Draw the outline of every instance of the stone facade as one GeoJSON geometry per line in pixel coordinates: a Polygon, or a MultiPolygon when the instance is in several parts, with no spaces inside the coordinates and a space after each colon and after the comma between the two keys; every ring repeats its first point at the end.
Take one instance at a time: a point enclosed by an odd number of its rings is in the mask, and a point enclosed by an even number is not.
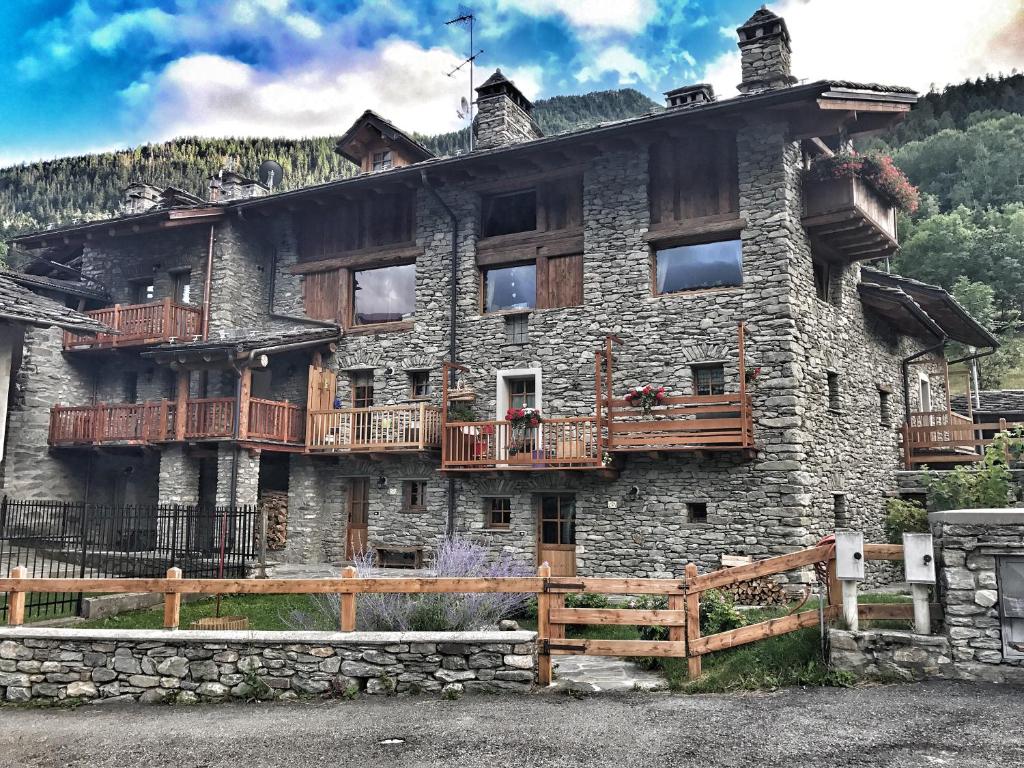
{"type": "Polygon", "coordinates": [[[465,692],[528,692],[534,684],[536,664],[535,632],[461,632],[432,633],[224,632],[143,630],[130,631],[35,629],[0,630],[0,702],[30,703],[139,701],[146,704],[205,701],[282,699],[308,695],[335,696],[366,694],[439,693],[456,696],[465,692]]]}
{"type": "Polygon", "coordinates": [[[950,652],[950,641],[945,637],[914,634],[910,632],[891,630],[876,630],[853,632],[837,629],[829,629],[829,666],[852,672],[861,677],[888,680],[918,681],[934,678],[956,678],[956,673],[950,652]]]}

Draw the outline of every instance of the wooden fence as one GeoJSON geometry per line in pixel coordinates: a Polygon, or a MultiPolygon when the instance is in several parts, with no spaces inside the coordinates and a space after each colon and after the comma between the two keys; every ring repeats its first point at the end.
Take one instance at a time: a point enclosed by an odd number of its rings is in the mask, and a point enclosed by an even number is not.
{"type": "MultiPolygon", "coordinates": [[[[8,624],[23,624],[25,592],[163,593],[165,597],[164,627],[178,628],[181,594],[338,594],[340,603],[339,630],[348,632],[356,629],[356,598],[359,593],[534,593],[538,603],[538,683],[551,683],[551,656],[583,654],[622,657],[686,657],[691,678],[699,677],[703,655],[818,625],[822,614],[828,620],[840,615],[842,594],[835,579],[834,545],[826,544],[744,565],[699,575],[693,562],[687,565],[682,579],[551,577],[547,563],[540,566],[536,577],[506,578],[359,578],[354,568],[346,568],[341,578],[301,579],[183,579],[179,568],[170,568],[166,578],[90,579],[28,578],[25,567],[14,567],[9,578],[0,578],[0,592],[8,592],[8,624]],[[702,637],[699,622],[701,597],[705,591],[821,564],[829,569],[828,605],[822,610],[795,611],[789,615],[702,637]],[[567,625],[596,625],[659,626],[668,628],[668,640],[604,640],[566,637],[567,625]],[[566,608],[566,594],[659,595],[667,597],[667,609],[609,608],[566,608]]],[[[913,605],[909,605],[859,606],[858,614],[871,619],[912,619],[913,605]]],[[[866,560],[903,560],[901,545],[866,544],[863,551],[866,560]]]]}

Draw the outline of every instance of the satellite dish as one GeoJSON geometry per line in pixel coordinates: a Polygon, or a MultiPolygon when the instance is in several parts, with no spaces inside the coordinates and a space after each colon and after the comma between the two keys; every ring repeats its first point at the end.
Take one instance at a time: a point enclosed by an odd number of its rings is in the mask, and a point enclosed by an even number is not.
{"type": "Polygon", "coordinates": [[[273,160],[264,160],[258,168],[258,177],[260,181],[272,191],[278,185],[282,182],[284,173],[283,167],[277,162],[273,160]]]}
{"type": "Polygon", "coordinates": [[[461,97],[461,111],[468,114],[469,110],[469,103],[465,96],[461,97]]]}

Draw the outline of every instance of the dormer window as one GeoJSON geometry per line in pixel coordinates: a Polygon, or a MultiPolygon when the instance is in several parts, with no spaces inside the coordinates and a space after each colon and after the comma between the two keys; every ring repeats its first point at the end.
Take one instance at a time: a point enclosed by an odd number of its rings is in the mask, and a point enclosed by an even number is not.
{"type": "Polygon", "coordinates": [[[371,169],[375,172],[389,169],[393,167],[392,150],[382,150],[384,151],[373,152],[372,157],[371,169]]]}

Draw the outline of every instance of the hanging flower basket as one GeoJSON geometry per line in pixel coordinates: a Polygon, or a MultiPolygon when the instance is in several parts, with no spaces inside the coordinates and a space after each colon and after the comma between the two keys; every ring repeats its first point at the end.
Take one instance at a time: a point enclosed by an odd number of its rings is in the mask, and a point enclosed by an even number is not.
{"type": "Polygon", "coordinates": [[[821,181],[845,178],[857,178],[862,180],[890,205],[905,213],[912,214],[917,211],[920,203],[919,191],[894,163],[891,157],[878,152],[859,154],[852,150],[828,156],[819,156],[814,159],[807,173],[808,178],[821,181]]]}
{"type": "Polygon", "coordinates": [[[542,421],[542,417],[540,411],[534,408],[509,408],[506,413],[505,420],[511,424],[513,430],[525,430],[525,429],[538,426],[542,421]]]}
{"type": "Polygon", "coordinates": [[[760,378],[762,371],[761,366],[750,368],[745,368],[745,381],[747,385],[754,385],[760,378]]]}
{"type": "Polygon", "coordinates": [[[654,406],[662,403],[666,397],[665,386],[655,386],[648,384],[641,386],[635,386],[628,391],[624,398],[627,403],[632,406],[641,408],[644,415],[648,416],[652,415],[654,406]]]}

